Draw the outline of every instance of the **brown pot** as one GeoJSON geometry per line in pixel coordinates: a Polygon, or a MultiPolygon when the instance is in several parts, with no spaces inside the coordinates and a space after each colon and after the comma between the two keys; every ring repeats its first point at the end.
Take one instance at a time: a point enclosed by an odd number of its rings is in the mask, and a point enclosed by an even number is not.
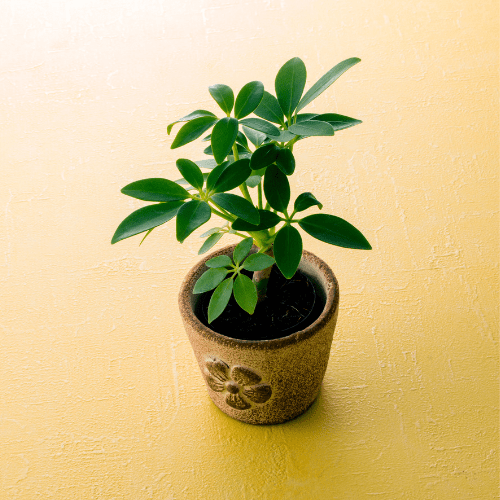
{"type": "Polygon", "coordinates": [[[304,250],[299,268],[315,284],[317,295],[325,304],[323,311],[317,320],[305,329],[282,338],[271,340],[252,341],[229,338],[213,331],[203,324],[194,313],[199,296],[191,293],[197,280],[208,268],[204,265],[208,259],[221,255],[232,255],[235,245],[231,245],[209,255],[191,269],[180,288],[179,305],[185,328],[212,400],[223,412],[240,421],[253,424],[278,424],[297,417],[309,408],[318,394],[327,366],[338,313],[339,289],[335,276],[326,263],[311,253],[304,250]]]}

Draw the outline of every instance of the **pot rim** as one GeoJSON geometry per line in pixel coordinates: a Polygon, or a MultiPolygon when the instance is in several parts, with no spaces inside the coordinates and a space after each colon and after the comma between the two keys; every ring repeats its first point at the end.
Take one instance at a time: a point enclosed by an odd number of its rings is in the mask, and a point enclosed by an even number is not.
{"type": "Polygon", "coordinates": [[[328,323],[338,308],[339,296],[339,287],[335,275],[327,264],[321,259],[307,250],[303,250],[302,260],[306,260],[315,267],[324,275],[327,282],[331,282],[333,286],[329,287],[324,291],[326,298],[325,305],[321,314],[313,323],[304,329],[280,338],[268,340],[244,340],[227,337],[212,330],[203,324],[194,313],[191,303],[192,290],[195,284],[195,276],[208,260],[214,257],[232,253],[237,244],[232,244],[209,254],[191,268],[180,287],[179,298],[179,308],[184,321],[188,322],[197,333],[208,340],[224,345],[228,345],[245,349],[259,349],[272,350],[301,342],[311,337],[328,323]]]}

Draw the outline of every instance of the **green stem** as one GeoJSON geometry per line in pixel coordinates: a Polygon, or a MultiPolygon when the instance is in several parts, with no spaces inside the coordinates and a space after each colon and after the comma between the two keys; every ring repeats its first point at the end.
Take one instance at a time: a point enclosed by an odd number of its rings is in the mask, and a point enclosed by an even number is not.
{"type": "Polygon", "coordinates": [[[234,222],[235,219],[227,216],[221,212],[220,212],[212,207],[210,207],[211,211],[216,215],[230,222],[234,222]]]}
{"type": "Polygon", "coordinates": [[[261,182],[259,182],[258,187],[258,207],[259,209],[263,209],[263,205],[262,186],[261,182]]]}

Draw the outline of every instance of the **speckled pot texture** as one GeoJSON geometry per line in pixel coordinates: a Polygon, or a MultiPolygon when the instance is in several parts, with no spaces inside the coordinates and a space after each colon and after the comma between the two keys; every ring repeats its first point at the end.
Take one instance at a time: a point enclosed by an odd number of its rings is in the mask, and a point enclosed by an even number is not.
{"type": "Polygon", "coordinates": [[[181,286],[179,304],[184,325],[212,401],[226,414],[240,421],[253,424],[278,424],[297,417],[308,409],[317,397],[327,366],[338,312],[339,290],[336,278],[326,263],[310,252],[304,251],[299,268],[314,284],[319,298],[325,305],[319,318],[306,328],[300,331],[279,339],[258,341],[238,340],[216,333],[203,324],[194,313],[199,296],[192,293],[196,281],[207,269],[205,261],[219,255],[231,255],[236,245],[231,245],[209,255],[191,269],[181,286]]]}

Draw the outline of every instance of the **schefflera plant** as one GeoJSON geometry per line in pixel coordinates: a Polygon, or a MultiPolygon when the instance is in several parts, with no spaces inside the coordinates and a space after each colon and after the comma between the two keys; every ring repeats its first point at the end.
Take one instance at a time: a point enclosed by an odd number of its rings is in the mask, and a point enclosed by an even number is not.
{"type": "Polygon", "coordinates": [[[324,213],[302,216],[302,212],[313,207],[321,210],[323,206],[311,192],[300,193],[290,208],[291,193],[289,179],[296,167],[293,149],[296,143],[312,136],[334,136],[335,132],[360,124],[360,120],[334,113],[300,113],[303,109],[361,59],[350,58],[334,66],[303,94],[306,82],[306,66],[300,58],[295,57],[280,67],[275,80],[275,96],[265,90],[261,81],[253,81],[243,86],[235,98],[231,87],[221,84],[210,86],[209,92],[226,116],[220,118],[209,110],[197,110],[168,125],[167,134],[179,123],[183,123],[170,146],[176,149],[201,137],[211,129],[211,133],[201,139],[211,143],[203,152],[213,158],[196,161],[182,158],[175,163],[182,177],[175,181],[162,178],[143,179],[127,185],[121,191],[128,196],[157,203],[137,209],[118,226],[111,243],[145,232],[141,244],[152,230],[176,217],[176,237],[181,244],[189,235],[217,214],[225,223],[206,231],[199,255],[207,252],[227,233],[244,238],[236,247],[232,256],[218,256],[206,262],[208,269],[197,281],[193,293],[203,293],[214,289],[208,308],[208,319],[210,323],[223,312],[233,294],[237,303],[251,315],[257,304],[266,297],[268,281],[274,262],[287,280],[293,277],[301,260],[303,245],[298,227],[318,240],[340,247],[369,250],[371,246],[359,230],[340,217],[324,213]],[[256,190],[256,201],[252,198],[249,189],[256,190]],[[253,244],[258,248],[257,252],[249,255],[253,244]],[[253,272],[252,280],[243,271],[253,272]],[[230,192],[239,188],[240,194],[230,192]]]}

